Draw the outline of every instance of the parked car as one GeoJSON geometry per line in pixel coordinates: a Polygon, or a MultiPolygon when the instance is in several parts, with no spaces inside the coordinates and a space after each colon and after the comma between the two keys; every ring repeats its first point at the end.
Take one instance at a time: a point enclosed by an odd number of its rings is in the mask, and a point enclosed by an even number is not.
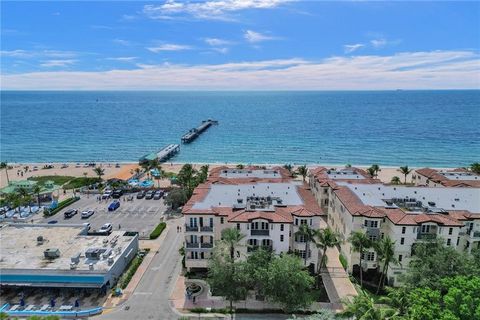
{"type": "Polygon", "coordinates": [[[113,201],[108,207],[108,211],[114,211],[120,207],[120,202],[117,200],[113,201]]]}
{"type": "Polygon", "coordinates": [[[163,195],[163,191],[161,190],[157,190],[159,191],[156,191],[153,197],[154,200],[159,200],[161,199],[163,195]]]}
{"type": "Polygon", "coordinates": [[[109,199],[111,196],[113,192],[114,191],[109,190],[105,190],[102,196],[102,199],[109,199]]]}
{"type": "Polygon", "coordinates": [[[130,195],[126,197],[126,200],[129,201],[133,201],[134,197],[133,195],[130,195]]]}
{"type": "Polygon", "coordinates": [[[154,191],[150,190],[146,192],[145,199],[148,200],[152,199],[154,195],[154,191]]]}
{"type": "Polygon", "coordinates": [[[78,210],[76,209],[71,209],[67,210],[64,214],[64,218],[67,219],[72,217],[78,213],[78,210]]]}
{"type": "Polygon", "coordinates": [[[47,222],[49,224],[56,224],[59,222],[56,220],[52,220],[47,222]]]}
{"type": "Polygon", "coordinates": [[[119,199],[123,194],[123,190],[119,189],[115,189],[117,190],[114,190],[112,194],[112,198],[117,199],[119,199]]]}
{"type": "Polygon", "coordinates": [[[91,227],[90,223],[85,223],[83,224],[87,229],[87,233],[91,228],[91,227]]]}
{"type": "Polygon", "coordinates": [[[85,210],[87,211],[83,211],[81,214],[81,218],[84,219],[88,218],[94,214],[95,212],[92,210],[85,210]]]}
{"type": "Polygon", "coordinates": [[[146,193],[146,192],[142,190],[143,191],[140,191],[138,192],[136,197],[137,199],[141,199],[145,197],[146,193]]]}
{"type": "Polygon", "coordinates": [[[109,223],[104,224],[101,228],[100,228],[98,232],[100,233],[109,234],[112,232],[113,228],[111,224],[109,223]]]}

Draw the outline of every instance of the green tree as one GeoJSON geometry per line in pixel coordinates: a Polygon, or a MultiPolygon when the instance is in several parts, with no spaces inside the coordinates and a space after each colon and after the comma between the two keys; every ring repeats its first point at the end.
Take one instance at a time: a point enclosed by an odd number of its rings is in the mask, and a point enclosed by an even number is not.
{"type": "Polygon", "coordinates": [[[389,266],[391,264],[398,264],[398,261],[395,256],[395,242],[387,235],[382,239],[375,243],[374,247],[378,255],[378,259],[383,265],[383,267],[376,293],[378,294],[383,286],[385,281],[385,278],[388,272],[389,266]]]}
{"type": "Polygon", "coordinates": [[[314,278],[309,275],[304,269],[302,262],[298,257],[287,254],[275,258],[271,263],[267,273],[266,293],[269,300],[281,304],[284,311],[288,312],[309,307],[312,302],[312,296],[310,292],[314,282],[314,278]]]}
{"type": "Polygon", "coordinates": [[[398,176],[394,176],[393,178],[392,176],[391,183],[397,185],[401,183],[401,181],[399,177],[398,176]]]}
{"type": "Polygon", "coordinates": [[[373,169],[374,176],[377,177],[378,177],[378,172],[381,171],[381,170],[378,164],[374,164],[370,167],[373,169]]]}
{"type": "Polygon", "coordinates": [[[197,175],[197,183],[199,184],[204,183],[207,179],[208,177],[209,165],[202,165],[197,175]]]}
{"type": "Polygon", "coordinates": [[[316,246],[322,250],[322,255],[321,260],[317,268],[317,272],[319,275],[323,267],[326,263],[326,252],[328,248],[333,248],[341,243],[340,236],[339,234],[335,232],[331,229],[327,227],[326,229],[320,230],[316,233],[316,240],[315,242],[316,246]]]}
{"type": "Polygon", "coordinates": [[[196,186],[196,182],[195,177],[196,171],[191,164],[185,164],[180,170],[178,175],[177,176],[177,180],[181,187],[185,189],[187,193],[188,198],[190,198],[193,193],[193,191],[196,186]]]}
{"type": "Polygon", "coordinates": [[[10,182],[8,174],[8,167],[9,167],[7,162],[1,162],[0,165],[0,169],[4,169],[5,171],[7,182],[7,184],[10,184],[10,182]]]}
{"type": "Polygon", "coordinates": [[[268,272],[271,263],[274,258],[272,251],[263,249],[261,246],[258,250],[256,250],[249,254],[247,258],[246,271],[248,275],[249,283],[249,287],[255,289],[256,292],[264,297],[266,294],[266,286],[268,282],[268,272]]]}
{"type": "Polygon", "coordinates": [[[362,290],[359,294],[350,301],[349,300],[345,301],[345,308],[341,315],[341,316],[360,320],[382,320],[389,319],[396,314],[396,310],[392,308],[388,307],[383,307],[376,305],[374,299],[366,292],[362,290]]]}
{"type": "Polygon", "coordinates": [[[470,165],[470,169],[472,172],[480,175],[480,164],[479,162],[475,162],[470,165]]]}
{"type": "Polygon", "coordinates": [[[397,310],[397,314],[400,316],[404,316],[407,312],[410,305],[410,298],[409,294],[410,292],[407,287],[403,286],[403,287],[396,288],[386,287],[387,295],[380,297],[379,302],[383,304],[387,305],[397,310]]]}
{"type": "Polygon", "coordinates": [[[237,163],[236,168],[242,170],[240,169],[244,169],[245,166],[242,164],[238,164],[237,163]]]}
{"type": "Polygon", "coordinates": [[[311,241],[315,242],[315,239],[316,231],[311,228],[306,224],[301,224],[297,232],[295,232],[295,236],[298,237],[302,237],[305,243],[305,248],[304,265],[306,265],[309,251],[309,245],[311,241]]]}
{"type": "Polygon", "coordinates": [[[222,229],[221,235],[222,241],[221,239],[221,244],[223,244],[228,250],[230,258],[233,263],[235,260],[235,249],[239,244],[242,239],[245,238],[245,235],[241,233],[238,229],[234,228],[227,228],[223,230],[222,229]]]}
{"type": "Polygon", "coordinates": [[[288,170],[290,174],[293,174],[293,166],[290,164],[285,164],[283,167],[288,170]]]}
{"type": "Polygon", "coordinates": [[[181,206],[182,206],[188,201],[188,197],[185,190],[180,188],[175,188],[170,191],[165,198],[165,203],[170,206],[171,206],[172,209],[176,209],[181,206]]]}
{"type": "Polygon", "coordinates": [[[352,232],[348,240],[352,245],[353,250],[354,252],[358,252],[360,255],[360,264],[359,268],[360,272],[360,284],[362,288],[363,286],[363,278],[362,257],[367,249],[371,247],[372,246],[372,242],[364,232],[360,231],[354,231],[356,232],[352,232]]]}
{"type": "Polygon", "coordinates": [[[399,172],[401,172],[404,176],[404,182],[406,185],[407,181],[407,177],[409,173],[410,174],[412,170],[406,165],[407,166],[402,166],[399,168],[399,172]]]}
{"type": "Polygon", "coordinates": [[[94,172],[98,177],[100,181],[102,181],[102,177],[104,174],[104,169],[100,167],[95,167],[93,170],[94,172]]]}
{"type": "Polygon", "coordinates": [[[307,174],[308,174],[308,169],[306,165],[302,165],[297,168],[297,175],[298,173],[301,177],[302,175],[303,182],[305,182],[307,174]]]}
{"type": "Polygon", "coordinates": [[[375,169],[371,167],[370,167],[366,169],[367,173],[372,177],[375,177],[375,169]]]}
{"type": "Polygon", "coordinates": [[[37,201],[37,205],[40,206],[40,195],[42,188],[37,184],[33,187],[32,191],[36,196],[37,201]]]}
{"type": "MultiPolygon", "coordinates": [[[[317,313],[307,316],[300,318],[303,320],[335,320],[336,318],[335,314],[330,310],[328,309],[321,309],[314,311],[317,313]]],[[[298,318],[294,317],[296,318],[290,318],[287,320],[297,320],[298,318]]]]}

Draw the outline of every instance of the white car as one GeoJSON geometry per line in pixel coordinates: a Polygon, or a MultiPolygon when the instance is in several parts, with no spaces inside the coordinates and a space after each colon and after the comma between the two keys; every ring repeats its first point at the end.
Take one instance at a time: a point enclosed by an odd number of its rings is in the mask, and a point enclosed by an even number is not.
{"type": "Polygon", "coordinates": [[[100,233],[110,234],[112,232],[113,228],[111,224],[109,223],[104,224],[99,230],[99,234],[100,233]]]}
{"type": "Polygon", "coordinates": [[[112,196],[113,192],[112,190],[105,190],[102,196],[102,199],[108,199],[112,196]]]}
{"type": "Polygon", "coordinates": [[[83,211],[81,214],[81,218],[84,219],[88,218],[94,214],[95,213],[94,210],[85,210],[87,211],[83,211]]]}

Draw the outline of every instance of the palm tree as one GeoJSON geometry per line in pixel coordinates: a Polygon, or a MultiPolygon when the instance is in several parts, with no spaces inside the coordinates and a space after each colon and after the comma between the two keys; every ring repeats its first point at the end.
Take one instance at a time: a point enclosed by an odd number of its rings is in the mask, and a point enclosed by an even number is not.
{"type": "Polygon", "coordinates": [[[480,164],[479,162],[475,162],[470,165],[470,169],[473,173],[480,174],[480,164]]]}
{"type": "Polygon", "coordinates": [[[399,169],[399,170],[404,176],[404,182],[406,185],[407,175],[412,171],[407,165],[405,166],[401,166],[399,169]]]}
{"type": "Polygon", "coordinates": [[[358,295],[359,296],[354,297],[352,301],[347,300],[345,303],[346,306],[344,310],[341,314],[342,317],[346,317],[354,319],[371,320],[379,320],[392,319],[397,313],[395,309],[382,307],[375,305],[375,300],[365,291],[361,290],[358,295]]]}
{"type": "Polygon", "coordinates": [[[385,277],[388,271],[390,263],[397,264],[399,263],[395,256],[395,242],[388,236],[386,236],[378,242],[376,242],[374,246],[377,253],[379,262],[383,262],[383,267],[376,293],[377,295],[385,282],[385,277]]]}
{"type": "Polygon", "coordinates": [[[371,177],[375,177],[375,169],[372,167],[367,168],[366,170],[371,177]]]}
{"type": "Polygon", "coordinates": [[[397,185],[401,183],[401,181],[399,177],[398,176],[394,176],[393,178],[392,176],[391,182],[392,184],[396,184],[397,185]]]}
{"type": "Polygon", "coordinates": [[[137,167],[137,168],[134,169],[135,175],[137,175],[137,177],[140,173],[141,169],[137,167]]]}
{"type": "Polygon", "coordinates": [[[221,231],[222,243],[228,248],[231,261],[233,263],[235,259],[235,249],[243,238],[245,238],[245,235],[241,233],[238,229],[234,228],[227,228],[221,231]]]}
{"type": "Polygon", "coordinates": [[[370,167],[374,170],[374,176],[377,177],[378,177],[378,172],[381,171],[381,170],[378,164],[374,164],[370,167]]]}
{"type": "Polygon", "coordinates": [[[208,177],[209,165],[202,165],[200,169],[199,174],[198,182],[200,183],[204,183],[207,179],[208,177]]]}
{"type": "Polygon", "coordinates": [[[178,180],[181,186],[186,189],[188,197],[189,199],[193,193],[193,189],[195,188],[195,181],[194,177],[196,173],[196,171],[191,164],[185,164],[181,169],[177,177],[178,180]]]}
{"type": "Polygon", "coordinates": [[[404,316],[407,311],[410,304],[409,288],[405,287],[394,288],[386,287],[387,295],[380,298],[379,301],[380,303],[385,304],[391,307],[396,309],[399,316],[404,316]]]}
{"type": "Polygon", "coordinates": [[[362,257],[365,252],[365,248],[366,250],[372,246],[372,242],[371,241],[365,233],[361,231],[354,231],[356,232],[352,232],[348,240],[352,245],[354,252],[358,252],[360,255],[360,284],[362,288],[363,286],[363,278],[362,257]]]}
{"type": "Polygon", "coordinates": [[[304,265],[308,264],[307,263],[308,251],[310,242],[315,242],[315,239],[316,231],[311,228],[306,224],[301,224],[298,231],[296,233],[295,231],[295,236],[299,236],[304,238],[305,244],[305,248],[304,265]]]}
{"type": "Polygon", "coordinates": [[[291,175],[292,173],[293,166],[290,164],[285,164],[283,167],[288,170],[291,175]]]}
{"type": "Polygon", "coordinates": [[[37,199],[37,204],[40,208],[40,193],[42,188],[37,184],[33,187],[32,192],[36,195],[37,199]]]}
{"type": "Polygon", "coordinates": [[[328,248],[332,248],[340,244],[341,242],[339,234],[335,232],[331,229],[327,227],[326,229],[320,230],[316,233],[316,242],[317,247],[322,249],[322,257],[320,262],[318,266],[318,273],[319,275],[323,266],[326,262],[326,252],[328,248]]]}
{"type": "Polygon", "coordinates": [[[306,165],[302,165],[297,168],[297,173],[302,176],[303,180],[304,183],[306,178],[306,177],[308,173],[308,169],[307,169],[306,165]]]}
{"type": "Polygon", "coordinates": [[[238,169],[244,169],[244,165],[242,164],[237,164],[236,167],[238,169]]]}
{"type": "Polygon", "coordinates": [[[95,167],[93,170],[98,177],[100,181],[102,181],[102,177],[104,174],[104,169],[103,169],[100,167],[95,167]]]}
{"type": "Polygon", "coordinates": [[[10,182],[8,174],[8,163],[6,162],[1,162],[0,165],[0,169],[5,169],[6,176],[7,182],[7,184],[10,184],[10,182]]]}

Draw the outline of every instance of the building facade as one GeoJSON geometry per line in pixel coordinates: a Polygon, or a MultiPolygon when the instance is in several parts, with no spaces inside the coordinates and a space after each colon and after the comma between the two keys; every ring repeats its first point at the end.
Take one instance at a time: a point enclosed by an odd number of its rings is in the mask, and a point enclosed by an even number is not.
{"type": "Polygon", "coordinates": [[[260,247],[271,250],[277,254],[291,252],[295,252],[314,268],[318,259],[318,252],[315,246],[296,234],[302,224],[307,224],[313,229],[325,228],[324,214],[307,185],[299,181],[293,180],[287,170],[277,167],[269,169],[256,168],[236,169],[223,167],[212,170],[207,182],[197,187],[192,197],[183,209],[185,224],[185,244],[186,266],[189,271],[204,270],[208,267],[208,261],[216,244],[221,238],[222,231],[227,228],[236,228],[245,236],[235,253],[239,259],[244,259],[251,252],[260,247]]]}

